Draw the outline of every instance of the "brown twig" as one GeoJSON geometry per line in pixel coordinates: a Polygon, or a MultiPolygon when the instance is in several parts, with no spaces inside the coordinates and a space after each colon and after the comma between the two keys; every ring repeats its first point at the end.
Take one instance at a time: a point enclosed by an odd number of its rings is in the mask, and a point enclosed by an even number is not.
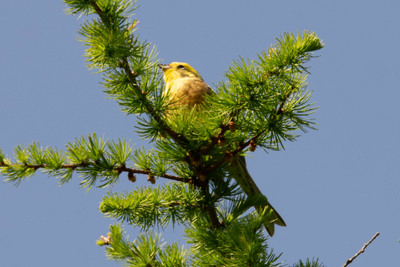
{"type": "Polygon", "coordinates": [[[220,128],[221,129],[217,135],[211,137],[210,139],[210,143],[206,146],[199,152],[203,155],[207,155],[212,148],[218,143],[218,141],[225,133],[229,128],[229,124],[225,124],[227,125],[221,125],[220,128]]]}
{"type": "MultiPolygon", "coordinates": [[[[118,172],[118,174],[125,172],[133,174],[137,174],[154,175],[150,170],[145,170],[139,169],[129,168],[123,165],[122,166],[114,167],[114,170],[118,172]]],[[[41,168],[48,168],[50,167],[46,164],[20,164],[22,165],[14,164],[10,164],[0,163],[0,167],[17,167],[22,166],[27,168],[34,169],[35,171],[41,168]]],[[[58,169],[70,169],[74,170],[78,168],[82,168],[91,166],[96,164],[92,162],[82,162],[84,163],[74,164],[65,164],[61,165],[58,169]]],[[[165,175],[156,176],[158,177],[181,182],[187,183],[191,183],[191,179],[181,177],[167,174],[163,174],[165,175]]]]}
{"type": "Polygon", "coordinates": [[[352,257],[346,261],[346,263],[341,267],[345,267],[348,266],[351,262],[352,264],[353,260],[357,258],[360,254],[364,252],[368,245],[369,245],[378,237],[380,233],[378,231],[368,242],[364,244],[362,248],[352,257]]]}
{"type": "Polygon", "coordinates": [[[292,86],[288,93],[285,96],[282,100],[278,108],[276,115],[279,115],[283,113],[284,111],[284,105],[294,90],[295,88],[296,87],[292,86]]]}
{"type": "Polygon", "coordinates": [[[208,173],[210,173],[225,163],[228,162],[235,156],[241,152],[247,147],[249,146],[251,142],[255,142],[264,132],[264,131],[255,135],[245,143],[239,145],[235,150],[226,152],[226,156],[214,164],[204,170],[203,171],[203,172],[208,173]]]}
{"type": "Polygon", "coordinates": [[[102,16],[103,12],[97,4],[96,1],[91,1],[91,4],[95,10],[98,15],[99,13],[99,16],[103,19],[101,16],[102,16]]]}

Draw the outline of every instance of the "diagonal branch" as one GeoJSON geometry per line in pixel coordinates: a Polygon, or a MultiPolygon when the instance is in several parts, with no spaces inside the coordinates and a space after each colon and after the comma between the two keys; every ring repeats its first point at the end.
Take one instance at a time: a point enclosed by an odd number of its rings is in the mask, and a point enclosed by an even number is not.
{"type": "Polygon", "coordinates": [[[378,237],[380,233],[378,231],[368,242],[364,244],[362,248],[352,257],[346,261],[346,263],[341,267],[345,267],[347,266],[351,263],[352,263],[354,259],[356,259],[361,253],[365,253],[364,252],[367,247],[368,246],[378,237]]]}
{"type": "MultiPolygon", "coordinates": [[[[162,126],[162,127],[175,142],[182,145],[188,144],[189,142],[186,137],[181,134],[179,134],[170,128],[165,122],[160,115],[156,112],[153,104],[147,99],[145,94],[141,90],[137,83],[136,79],[137,75],[133,72],[129,65],[127,56],[121,59],[121,66],[128,78],[134,90],[137,97],[139,97],[145,108],[147,112],[156,122],[162,126]]],[[[107,24],[111,21],[107,21],[107,17],[104,14],[104,12],[98,5],[95,1],[91,1],[90,3],[103,22],[107,24]]]]}

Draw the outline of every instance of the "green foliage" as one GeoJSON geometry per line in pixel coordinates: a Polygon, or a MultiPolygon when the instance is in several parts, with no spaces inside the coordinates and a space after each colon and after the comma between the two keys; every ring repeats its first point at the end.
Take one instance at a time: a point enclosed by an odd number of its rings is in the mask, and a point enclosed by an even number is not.
{"type": "Polygon", "coordinates": [[[119,225],[112,225],[110,228],[110,233],[108,238],[110,239],[110,246],[106,248],[106,254],[108,258],[117,261],[122,262],[127,266],[168,266],[172,267],[177,266],[189,266],[188,261],[188,251],[183,248],[179,249],[176,243],[169,245],[163,242],[160,235],[154,234],[141,234],[135,241],[130,242],[119,225]]]}
{"type": "Polygon", "coordinates": [[[203,219],[196,220],[191,227],[186,229],[186,234],[188,238],[187,242],[193,244],[191,248],[194,258],[194,266],[282,266],[278,261],[280,255],[276,256],[273,251],[269,251],[266,243],[267,239],[262,228],[262,218],[255,214],[251,214],[231,222],[226,228],[214,230],[207,230],[207,220],[203,219]]]}
{"type": "Polygon", "coordinates": [[[106,215],[117,219],[122,222],[126,222],[132,225],[140,227],[143,230],[147,230],[157,225],[165,228],[170,222],[184,224],[194,220],[199,212],[201,206],[204,206],[204,197],[196,190],[192,190],[183,184],[174,183],[156,187],[141,187],[125,194],[110,193],[104,197],[100,206],[100,211],[106,215]]]}
{"type": "Polygon", "coordinates": [[[4,158],[0,171],[6,178],[5,182],[14,182],[18,184],[25,178],[33,175],[39,169],[48,174],[59,178],[61,184],[70,181],[74,171],[78,173],[82,179],[81,186],[91,188],[96,182],[100,182],[100,188],[117,182],[119,176],[122,171],[130,171],[126,168],[126,164],[131,154],[133,149],[130,145],[130,141],[126,141],[118,138],[118,142],[105,140],[104,138],[98,138],[95,133],[86,138],[81,137],[67,144],[65,152],[51,147],[44,148],[35,142],[26,148],[25,146],[17,146],[14,151],[15,162],[4,158]]]}
{"type": "Polygon", "coordinates": [[[90,4],[93,1],[91,0],[85,0],[87,1],[81,0],[65,0],[64,2],[67,4],[68,8],[66,9],[66,13],[69,14],[76,14],[89,15],[95,13],[95,12],[90,4]]]}
{"type": "Polygon", "coordinates": [[[318,259],[316,260],[314,260],[314,259],[310,261],[308,258],[305,263],[301,260],[298,261],[300,262],[291,266],[294,267],[325,267],[325,265],[321,264],[323,263],[320,263],[318,259]]]}
{"type": "Polygon", "coordinates": [[[266,73],[284,73],[289,70],[293,70],[297,72],[303,71],[307,69],[304,65],[304,63],[310,60],[313,54],[308,53],[321,49],[324,45],[316,35],[317,34],[305,31],[302,36],[299,32],[297,36],[292,33],[285,33],[282,38],[277,38],[277,44],[269,48],[268,53],[264,52],[259,55],[260,65],[266,73]]]}
{"type": "Polygon", "coordinates": [[[323,45],[319,39],[312,33],[305,31],[302,35],[284,34],[283,39],[278,39],[278,44],[270,48],[268,54],[264,51],[258,56],[260,61],[240,59],[234,62],[225,75],[228,81],[218,85],[220,98],[216,106],[225,111],[229,110],[237,124],[237,129],[241,135],[245,134],[250,137],[256,135],[260,135],[257,141],[258,145],[266,149],[279,149],[284,147],[283,141],[294,141],[298,135],[298,129],[304,132],[309,128],[313,129],[313,121],[309,116],[314,112],[315,108],[309,101],[311,94],[307,89],[307,74],[305,65],[311,58],[310,49],[320,49],[323,45]]]}
{"type": "MultiPolygon", "coordinates": [[[[109,236],[97,242],[101,245],[107,245],[106,253],[109,258],[133,266],[283,266],[267,244],[267,238],[263,230],[263,222],[272,220],[271,214],[266,212],[259,214],[248,212],[250,207],[265,204],[266,197],[245,197],[242,188],[232,181],[226,167],[234,157],[260,147],[266,150],[278,150],[284,148],[285,141],[294,141],[301,133],[314,128],[315,124],[311,116],[316,107],[310,102],[311,92],[307,89],[308,61],[313,57],[312,52],[322,48],[324,43],[314,34],[307,31],[297,35],[286,33],[278,39],[276,44],[258,54],[257,59],[237,59],[225,74],[225,81],[218,84],[213,95],[208,96],[204,110],[189,110],[174,106],[162,92],[164,86],[158,64],[157,51],[147,42],[141,41],[136,31],[137,20],[132,17],[132,11],[136,9],[135,2],[124,0],[66,0],[67,13],[90,16],[79,31],[86,48],[85,55],[90,69],[95,69],[102,75],[105,94],[119,104],[124,113],[137,115],[138,121],[136,133],[153,145],[152,149],[133,149],[131,142],[124,139],[110,141],[94,134],[76,139],[66,144],[65,151],[50,147],[43,148],[37,142],[27,146],[16,146],[12,161],[0,150],[0,173],[6,177],[5,181],[18,184],[24,179],[31,176],[39,169],[51,176],[58,178],[61,184],[69,182],[76,172],[81,179],[81,186],[89,189],[94,186],[105,187],[117,182],[124,172],[133,183],[137,174],[147,175],[149,181],[155,184],[155,177],[172,180],[177,182],[153,187],[140,187],[126,193],[108,193],[101,202],[100,209],[105,215],[145,231],[153,228],[179,224],[184,226],[187,243],[191,245],[190,249],[181,248],[175,243],[168,245],[162,241],[160,235],[141,235],[130,242],[119,225],[111,225],[109,236]]],[[[293,266],[322,266],[316,261],[307,261],[293,266]]]]}

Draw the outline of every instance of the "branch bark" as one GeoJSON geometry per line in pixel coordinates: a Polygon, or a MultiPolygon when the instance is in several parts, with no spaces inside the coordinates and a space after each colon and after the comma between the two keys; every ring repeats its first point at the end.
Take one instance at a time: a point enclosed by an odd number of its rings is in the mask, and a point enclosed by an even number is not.
{"type": "Polygon", "coordinates": [[[364,245],[354,256],[347,260],[345,264],[341,267],[345,267],[347,266],[351,263],[352,263],[354,259],[356,259],[359,255],[365,251],[366,247],[372,243],[379,235],[381,233],[377,232],[368,242],[364,244],[364,245]]]}
{"type": "MultiPolygon", "coordinates": [[[[154,175],[152,171],[150,170],[145,170],[139,169],[129,168],[125,166],[120,166],[112,168],[120,174],[123,172],[125,172],[133,174],[141,174],[154,175]]],[[[0,162],[0,168],[3,167],[3,168],[12,167],[19,167],[19,166],[32,169],[36,171],[37,170],[42,168],[43,169],[50,169],[50,167],[46,164],[20,164],[22,165],[14,164],[7,164],[0,162]]],[[[56,169],[70,169],[75,170],[79,168],[84,168],[94,164],[95,163],[89,162],[85,163],[75,164],[64,164],[60,166],[56,169]]],[[[157,176],[158,177],[185,183],[191,183],[193,179],[190,179],[173,175],[166,174],[157,176]]]]}

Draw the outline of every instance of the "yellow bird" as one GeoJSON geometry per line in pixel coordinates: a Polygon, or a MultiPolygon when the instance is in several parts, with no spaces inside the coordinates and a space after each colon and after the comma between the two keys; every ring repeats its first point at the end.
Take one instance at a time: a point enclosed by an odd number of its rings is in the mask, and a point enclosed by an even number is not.
{"type": "MultiPolygon", "coordinates": [[[[159,65],[164,74],[165,87],[164,95],[170,97],[170,100],[178,105],[187,105],[189,109],[196,105],[201,106],[205,99],[206,94],[211,94],[213,91],[204,81],[198,72],[193,67],[186,63],[180,62],[171,62],[173,63],[159,65]]],[[[231,175],[241,187],[244,192],[249,196],[259,195],[265,198],[248,172],[246,165],[245,157],[241,156],[236,156],[228,167],[228,170],[231,175]]],[[[274,232],[274,225],[286,226],[285,222],[268,201],[266,201],[267,205],[259,207],[255,207],[258,212],[262,212],[264,209],[272,214],[272,221],[266,221],[264,225],[269,235],[273,236],[274,232]]]]}
{"type": "Polygon", "coordinates": [[[190,107],[197,105],[201,105],[204,101],[206,94],[211,94],[212,90],[203,80],[199,73],[192,67],[189,64],[180,62],[174,62],[169,64],[159,64],[160,67],[164,73],[165,88],[164,95],[170,97],[172,102],[179,103],[182,105],[187,105],[190,107]]]}

